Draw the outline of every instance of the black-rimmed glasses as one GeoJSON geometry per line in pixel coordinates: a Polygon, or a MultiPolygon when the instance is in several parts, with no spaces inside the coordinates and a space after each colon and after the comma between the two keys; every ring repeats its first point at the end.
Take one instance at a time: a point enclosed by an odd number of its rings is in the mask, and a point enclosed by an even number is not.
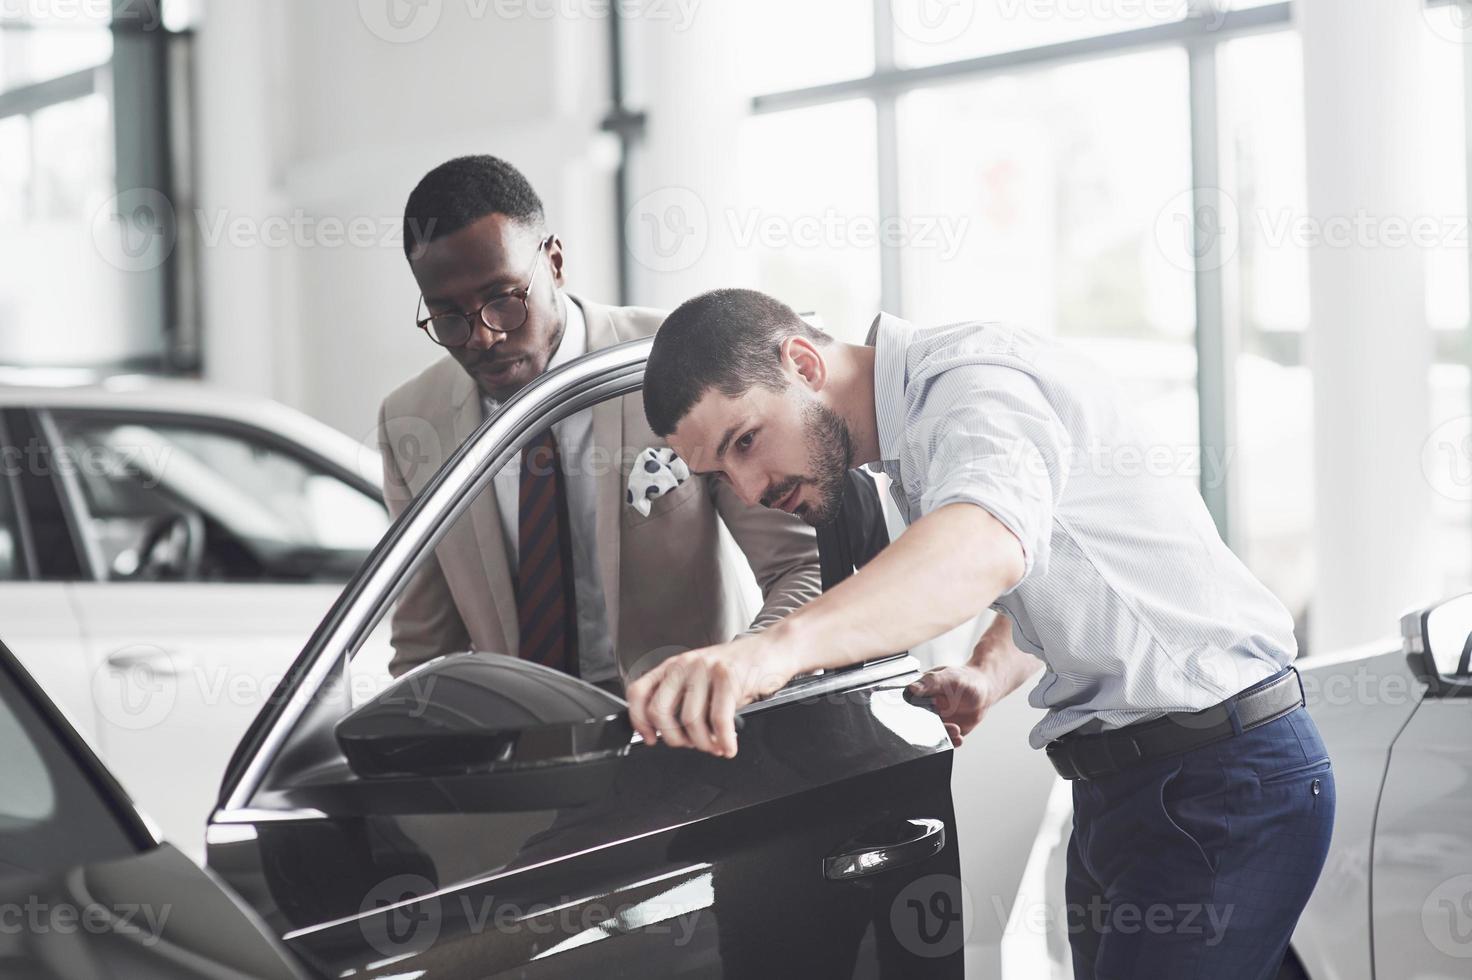
{"type": "Polygon", "coordinates": [[[490,298],[471,314],[449,313],[420,318],[424,302],[422,293],[416,308],[416,324],[436,343],[444,347],[457,348],[466,345],[473,335],[477,320],[491,330],[502,333],[509,333],[524,326],[529,316],[528,301],[543,251],[550,245],[554,237],[550,235],[540,242],[526,286],[513,289],[490,298]]]}

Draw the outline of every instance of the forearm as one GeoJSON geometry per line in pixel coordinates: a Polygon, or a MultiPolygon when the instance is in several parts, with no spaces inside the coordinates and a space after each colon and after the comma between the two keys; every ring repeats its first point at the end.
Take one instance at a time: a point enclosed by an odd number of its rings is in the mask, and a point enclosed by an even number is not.
{"type": "Polygon", "coordinates": [[[978,642],[968,662],[972,666],[986,673],[990,678],[999,699],[1013,692],[1030,678],[1042,665],[1040,659],[1020,649],[1012,639],[1012,622],[1006,615],[998,614],[978,642]]]}
{"type": "Polygon", "coordinates": [[[1020,579],[1023,569],[1022,549],[1014,536],[983,508],[970,504],[951,504],[922,518],[855,575],[774,626],[769,635],[794,653],[794,673],[839,667],[907,649],[946,632],[980,612],[1020,579]]]}

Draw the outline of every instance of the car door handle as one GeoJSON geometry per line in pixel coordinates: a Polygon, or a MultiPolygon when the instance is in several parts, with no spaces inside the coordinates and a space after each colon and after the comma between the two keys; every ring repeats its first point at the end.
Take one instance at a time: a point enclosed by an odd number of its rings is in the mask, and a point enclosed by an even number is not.
{"type": "Polygon", "coordinates": [[[905,819],[887,829],[882,836],[893,838],[887,842],[870,845],[825,858],[823,862],[823,876],[830,880],[849,880],[876,874],[922,861],[940,852],[945,846],[945,827],[942,821],[932,818],[905,819]]]}
{"type": "Polygon", "coordinates": [[[106,663],[113,670],[121,673],[139,668],[145,668],[158,676],[176,676],[188,669],[192,662],[190,658],[165,650],[154,647],[137,646],[120,648],[107,656],[106,663]]]}

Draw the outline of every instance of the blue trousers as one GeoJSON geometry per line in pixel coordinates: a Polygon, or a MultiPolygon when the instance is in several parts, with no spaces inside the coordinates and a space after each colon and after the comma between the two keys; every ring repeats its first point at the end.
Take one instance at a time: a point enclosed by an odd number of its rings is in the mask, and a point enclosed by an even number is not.
{"type": "Polygon", "coordinates": [[[1075,980],[1274,980],[1294,928],[1320,874],[1330,842],[1335,806],[1334,778],[1328,754],[1308,713],[1301,707],[1281,718],[1188,753],[1140,764],[1101,779],[1073,782],[1074,826],[1067,857],[1066,902],[1075,980]]]}

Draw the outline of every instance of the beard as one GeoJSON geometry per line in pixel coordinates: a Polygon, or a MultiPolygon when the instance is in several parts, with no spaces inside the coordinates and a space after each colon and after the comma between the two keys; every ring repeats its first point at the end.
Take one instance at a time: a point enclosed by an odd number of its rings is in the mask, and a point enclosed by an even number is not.
{"type": "Polygon", "coordinates": [[[814,504],[802,503],[795,514],[811,526],[818,527],[831,523],[838,515],[845,489],[847,471],[852,468],[853,441],[846,423],[838,413],[815,401],[804,406],[802,422],[809,453],[809,478],[790,477],[768,493],[762,501],[768,508],[783,500],[796,488],[804,483],[812,484],[818,499],[814,504]]]}

